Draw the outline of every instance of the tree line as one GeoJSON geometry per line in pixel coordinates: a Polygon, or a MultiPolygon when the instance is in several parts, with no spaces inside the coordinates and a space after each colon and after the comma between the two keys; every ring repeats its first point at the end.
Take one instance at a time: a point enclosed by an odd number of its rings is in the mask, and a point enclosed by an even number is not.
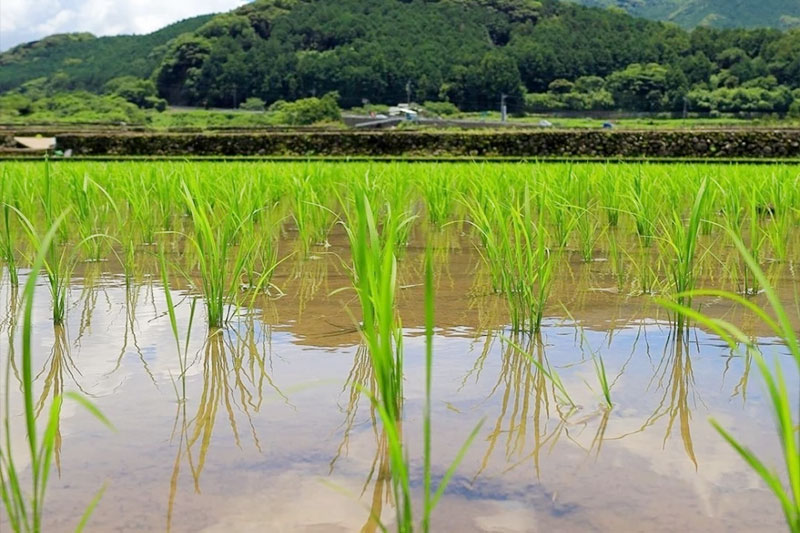
{"type": "Polygon", "coordinates": [[[143,107],[159,107],[163,100],[171,104],[204,107],[237,107],[251,97],[268,105],[337,93],[342,107],[415,101],[448,102],[464,111],[496,109],[504,99],[511,111],[593,110],[674,111],[685,109],[715,113],[758,112],[800,112],[800,31],[695,28],[689,32],[674,25],[634,18],[617,10],[588,8],[554,0],[261,0],[209,19],[199,26],[151,49],[147,57],[154,68],[145,83],[126,78],[111,84],[102,75],[70,81],[70,75],[62,69],[47,78],[56,87],[115,93],[143,107]]]}

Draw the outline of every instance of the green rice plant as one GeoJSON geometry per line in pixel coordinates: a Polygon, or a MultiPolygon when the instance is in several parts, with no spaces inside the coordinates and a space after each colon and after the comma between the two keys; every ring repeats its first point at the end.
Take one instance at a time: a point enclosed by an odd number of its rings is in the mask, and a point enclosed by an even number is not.
{"type": "Polygon", "coordinates": [[[332,214],[331,210],[326,207],[326,197],[330,195],[327,186],[323,186],[324,179],[328,177],[323,174],[321,176],[309,175],[293,178],[293,190],[290,194],[291,205],[290,210],[291,216],[295,223],[298,234],[297,240],[304,254],[308,253],[313,244],[327,245],[327,233],[335,223],[336,219],[332,214]]]}
{"type": "Polygon", "coordinates": [[[605,402],[608,409],[612,409],[613,405],[610,393],[610,388],[603,359],[598,353],[597,355],[593,357],[593,362],[598,379],[605,402]]]}
{"type": "Polygon", "coordinates": [[[601,223],[595,215],[595,209],[598,199],[595,195],[594,184],[586,175],[578,179],[573,179],[570,183],[573,190],[569,192],[572,204],[566,206],[568,212],[571,219],[569,225],[577,231],[581,256],[582,260],[587,263],[594,260],[594,249],[601,234],[600,231],[601,223]]]}
{"type": "Polygon", "coordinates": [[[502,269],[502,287],[509,304],[513,330],[534,333],[540,330],[546,304],[552,287],[554,260],[546,244],[547,238],[547,231],[544,225],[544,210],[540,209],[538,224],[533,224],[531,220],[532,216],[527,207],[520,208],[511,205],[507,214],[510,219],[511,230],[500,236],[503,260],[502,269]]]}
{"type": "Polygon", "coordinates": [[[594,216],[589,207],[579,207],[575,225],[579,237],[580,251],[582,260],[587,263],[594,261],[594,249],[597,241],[600,237],[600,223],[594,216]]]}
{"type": "MultiPolygon", "coordinates": [[[[432,254],[429,246],[426,253],[425,276],[425,335],[426,339],[425,372],[425,403],[423,417],[423,514],[420,525],[420,530],[426,533],[430,531],[431,515],[440,500],[462,460],[481,428],[484,421],[479,422],[461,447],[434,491],[432,485],[431,452],[431,382],[433,359],[434,289],[432,254]]],[[[396,525],[398,533],[409,533],[415,530],[415,524],[411,499],[411,484],[409,462],[407,453],[404,449],[400,427],[401,423],[387,408],[387,404],[372,396],[373,403],[380,416],[385,431],[391,472],[391,482],[396,508],[396,525]]],[[[385,527],[379,523],[382,530],[386,531],[385,527]]]]}
{"type": "Polygon", "coordinates": [[[10,283],[12,287],[19,287],[19,278],[17,269],[15,248],[14,243],[14,238],[12,234],[10,222],[10,216],[11,209],[9,205],[5,204],[2,207],[3,225],[1,237],[3,242],[0,242],[0,257],[4,263],[9,274],[10,283]]]}
{"type": "Polygon", "coordinates": [[[743,196],[742,192],[738,186],[738,180],[732,177],[729,177],[723,181],[719,181],[715,180],[715,184],[722,199],[721,204],[722,204],[721,213],[724,227],[731,229],[736,236],[741,236],[742,229],[747,209],[743,200],[743,196]]]}
{"type": "Polygon", "coordinates": [[[649,247],[655,234],[656,226],[660,211],[661,200],[658,196],[653,179],[643,176],[641,167],[639,167],[637,176],[632,181],[628,195],[631,203],[631,212],[634,216],[637,233],[643,246],[649,247]]]}
{"type": "Polygon", "coordinates": [[[715,187],[709,187],[704,181],[705,185],[700,185],[705,187],[704,196],[704,201],[701,203],[699,215],[700,222],[700,226],[699,230],[700,234],[706,236],[711,235],[713,228],[717,225],[714,221],[718,195],[720,194],[719,188],[715,187]]]}
{"type": "Polygon", "coordinates": [[[788,207],[783,205],[779,207],[771,207],[766,210],[767,222],[764,226],[763,231],[777,260],[781,262],[787,261],[789,254],[789,245],[796,223],[796,216],[794,211],[788,207]]]}
{"type": "Polygon", "coordinates": [[[105,189],[85,173],[80,179],[76,174],[70,184],[70,188],[73,199],[70,203],[72,207],[71,213],[77,221],[77,234],[84,246],[88,259],[98,262],[104,254],[103,244],[108,242],[104,239],[97,239],[92,236],[101,234],[110,235],[112,223],[117,223],[120,217],[116,203],[105,189]]]}
{"type": "MultiPolygon", "coordinates": [[[[499,200],[494,197],[496,191],[487,188],[482,190],[475,191],[471,194],[463,193],[461,200],[464,204],[470,217],[470,223],[475,230],[480,240],[482,246],[478,248],[478,252],[482,257],[489,271],[492,289],[496,292],[502,292],[502,270],[503,260],[501,252],[501,246],[499,240],[501,236],[496,230],[495,223],[502,218],[499,200]]],[[[481,184],[477,187],[486,187],[481,184]]]]}
{"type": "MultiPolygon", "coordinates": [[[[758,213],[759,200],[760,196],[757,187],[753,187],[746,191],[741,190],[738,180],[734,177],[728,176],[724,182],[714,181],[722,198],[722,225],[729,233],[735,235],[738,239],[743,239],[745,234],[745,228],[749,229],[749,242],[751,246],[750,253],[758,259],[760,255],[764,237],[760,235],[760,227],[758,213]]],[[[752,284],[752,276],[746,266],[740,274],[741,267],[738,254],[735,255],[736,269],[730,269],[734,278],[739,282],[739,277],[742,276],[742,292],[747,294],[758,290],[752,284]]]]}
{"type": "Polygon", "coordinates": [[[761,201],[758,206],[758,212],[768,221],[764,229],[775,257],[778,261],[785,262],[789,256],[788,244],[791,240],[792,233],[796,223],[796,211],[794,203],[797,196],[798,178],[781,178],[773,174],[767,182],[761,201]]]}
{"type": "MultiPolygon", "coordinates": [[[[201,201],[190,189],[184,181],[183,188],[184,198],[194,224],[194,236],[187,236],[187,241],[196,253],[202,292],[206,302],[208,324],[210,328],[220,328],[230,317],[230,312],[225,311],[226,304],[234,304],[240,289],[241,280],[248,262],[248,257],[252,250],[253,243],[243,243],[238,246],[233,246],[233,241],[241,230],[244,221],[237,223],[226,218],[213,224],[215,217],[214,211],[208,201],[201,201]]],[[[271,274],[271,268],[261,276],[265,279],[271,274]]]]}
{"type": "MultiPolygon", "coordinates": [[[[688,223],[685,223],[677,212],[673,213],[673,219],[670,223],[666,224],[664,242],[673,256],[669,265],[671,277],[678,305],[690,307],[691,303],[690,291],[694,289],[696,278],[696,250],[702,216],[705,208],[707,185],[708,181],[704,180],[700,186],[690,212],[688,223]]],[[[676,318],[676,326],[678,331],[683,331],[686,325],[685,315],[679,313],[676,318]]]]}
{"type": "Polygon", "coordinates": [[[362,317],[361,331],[370,354],[378,391],[377,400],[382,410],[396,421],[401,420],[403,376],[402,332],[395,309],[397,262],[394,252],[395,243],[393,232],[399,221],[390,214],[382,228],[383,234],[379,233],[376,218],[366,195],[355,194],[355,211],[344,227],[349,238],[353,264],[352,269],[353,282],[361,305],[362,317]]]}
{"type": "Polygon", "coordinates": [[[493,288],[504,295],[507,301],[513,330],[534,332],[540,329],[546,303],[552,286],[554,259],[547,244],[549,234],[545,225],[546,195],[538,195],[538,218],[534,214],[530,192],[527,186],[520,195],[503,201],[500,190],[490,189],[484,198],[466,200],[472,223],[482,240],[483,248],[479,250],[490,272],[493,288]]]}
{"type": "MultiPolygon", "coordinates": [[[[6,511],[11,529],[16,532],[39,533],[42,529],[45,496],[56,446],[58,426],[63,396],[59,394],[53,399],[45,425],[44,431],[40,436],[36,422],[36,409],[34,405],[34,379],[32,365],[33,300],[38,273],[45,264],[45,259],[60,224],[63,220],[63,215],[57,219],[41,240],[22,294],[23,315],[22,320],[22,373],[21,388],[23,399],[31,475],[30,487],[23,481],[22,472],[17,470],[16,463],[11,451],[11,431],[9,405],[10,401],[10,378],[11,358],[7,362],[4,393],[5,407],[3,425],[5,437],[0,448],[0,498],[6,511]]],[[[65,396],[75,400],[108,427],[113,429],[112,425],[92,403],[76,393],[66,393],[65,396]]],[[[75,530],[82,531],[105,490],[104,486],[89,503],[75,530]]]]}
{"type": "Polygon", "coordinates": [[[564,249],[567,245],[578,218],[574,215],[572,206],[568,202],[562,194],[556,193],[552,187],[546,187],[541,191],[540,206],[544,212],[545,211],[553,231],[553,241],[555,245],[559,250],[564,249]]]}
{"type": "Polygon", "coordinates": [[[435,168],[424,174],[420,174],[419,181],[419,187],[425,204],[428,222],[436,228],[440,228],[449,221],[454,207],[453,174],[441,168],[435,168]]]}
{"type": "MultiPolygon", "coordinates": [[[[751,190],[749,196],[747,205],[749,238],[748,237],[749,252],[755,261],[760,264],[765,237],[760,227],[758,208],[759,200],[755,190],[751,190]]],[[[757,281],[746,264],[742,261],[743,282],[742,291],[745,294],[756,294],[759,289],[757,281]]],[[[742,235],[734,233],[735,236],[741,240],[742,235]]]]}
{"type": "Polygon", "coordinates": [[[618,226],[620,214],[622,210],[621,205],[623,193],[622,184],[620,173],[616,171],[612,172],[610,166],[604,165],[600,167],[596,188],[599,192],[599,198],[602,208],[605,213],[608,226],[614,228],[618,226]]]}
{"type": "MultiPolygon", "coordinates": [[[[135,178],[123,179],[121,186],[123,199],[127,208],[126,211],[132,233],[137,234],[140,244],[151,245],[155,243],[155,235],[160,229],[157,224],[151,199],[154,195],[152,188],[143,173],[135,178]]],[[[150,174],[150,179],[155,180],[155,167],[150,174]]],[[[158,203],[164,202],[163,197],[158,203]]]]}
{"type": "MultiPolygon", "coordinates": [[[[756,452],[746,447],[712,418],[711,423],[726,441],[762,479],[780,503],[790,531],[794,533],[800,532],[800,434],[797,430],[799,421],[794,419],[791,396],[792,392],[788,390],[780,362],[776,360],[773,368],[769,367],[753,342],[737,327],[726,321],[709,317],[687,306],[672,301],[660,300],[660,304],[708,327],[735,348],[739,345],[744,346],[756,361],[765,383],[776,422],[778,438],[783,452],[786,480],[762,461],[756,452]]],[[[737,294],[716,290],[693,290],[689,296],[710,296],[724,298],[752,312],[773,332],[781,339],[788,350],[797,370],[800,375],[800,341],[791,320],[776,291],[741,239],[729,232],[731,239],[764,292],[773,316],[752,302],[737,294]]]]}
{"type": "MultiPolygon", "coordinates": [[[[98,234],[87,236],[74,247],[62,246],[59,254],[56,243],[51,239],[47,244],[44,265],[52,300],[53,313],[52,315],[54,324],[62,324],[66,317],[67,299],[71,277],[78,259],[78,253],[82,245],[89,240],[105,238],[107,236],[98,234]]],[[[39,237],[33,224],[23,213],[14,209],[35,250],[43,249],[44,241],[39,237]]],[[[53,221],[53,226],[56,226],[56,221],[60,224],[66,217],[66,212],[53,221]]]]}
{"type": "Polygon", "coordinates": [[[4,202],[2,205],[2,216],[3,226],[0,232],[0,259],[4,263],[9,274],[10,283],[12,287],[19,287],[19,280],[17,268],[15,244],[15,236],[12,232],[10,221],[11,206],[5,202],[12,199],[10,191],[12,182],[7,169],[4,168],[0,177],[0,201],[4,202]]]}
{"type": "Polygon", "coordinates": [[[617,285],[617,290],[621,292],[625,282],[625,266],[623,252],[618,243],[615,229],[612,228],[607,231],[608,239],[608,260],[617,285]]]}

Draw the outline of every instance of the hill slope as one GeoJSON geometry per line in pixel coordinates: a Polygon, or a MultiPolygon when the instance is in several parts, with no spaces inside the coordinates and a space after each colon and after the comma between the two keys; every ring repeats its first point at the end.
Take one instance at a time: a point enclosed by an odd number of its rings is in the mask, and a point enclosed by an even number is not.
{"type": "MultiPolygon", "coordinates": [[[[146,36],[99,38],[84,34],[56,36],[0,54],[0,90],[9,90],[32,78],[47,77],[41,85],[48,96],[77,88],[99,92],[111,77],[132,76],[154,80],[137,84],[128,79],[116,93],[133,103],[152,102],[156,92],[174,105],[236,107],[247,98],[258,98],[254,105],[298,100],[337,92],[342,107],[360,106],[366,102],[392,104],[410,99],[418,102],[447,100],[462,110],[497,109],[503,98],[511,109],[594,109],[681,110],[690,92],[695,90],[698,109],[785,112],[795,98],[800,99],[800,73],[800,31],[695,28],[691,33],[670,24],[633,17],[617,9],[598,9],[552,0],[258,0],[227,13],[188,20],[146,36]]],[[[661,0],[663,6],[678,0],[661,0]]]]}
{"type": "Polygon", "coordinates": [[[723,28],[740,27],[744,28],[769,27],[784,29],[800,26],[800,1],[793,0],[583,0],[571,0],[581,4],[592,7],[618,7],[633,15],[653,19],[673,22],[683,27],[689,28],[702,25],[723,28]]]}
{"type": "Polygon", "coordinates": [[[193,105],[231,106],[247,95],[256,95],[269,102],[279,99],[291,100],[338,90],[344,106],[360,105],[363,100],[386,103],[403,102],[410,96],[417,101],[448,99],[463,109],[496,108],[502,92],[510,95],[509,106],[521,104],[520,82],[530,90],[544,90],[554,78],[575,78],[584,74],[606,75],[636,61],[660,61],[664,55],[664,46],[673,30],[660,24],[605,10],[590,9],[551,0],[410,0],[261,0],[215,18],[189,36],[185,35],[173,42],[156,76],[159,91],[171,102],[193,105]]]}
{"type": "Polygon", "coordinates": [[[0,92],[17,87],[27,81],[42,77],[51,77],[60,72],[64,73],[64,89],[82,89],[99,90],[105,82],[114,77],[129,75],[146,78],[160,62],[165,51],[164,45],[182,33],[194,31],[211,19],[213,15],[205,15],[183,20],[146,35],[127,35],[98,38],[88,33],[57,34],[38,41],[20,45],[0,54],[0,92]]]}

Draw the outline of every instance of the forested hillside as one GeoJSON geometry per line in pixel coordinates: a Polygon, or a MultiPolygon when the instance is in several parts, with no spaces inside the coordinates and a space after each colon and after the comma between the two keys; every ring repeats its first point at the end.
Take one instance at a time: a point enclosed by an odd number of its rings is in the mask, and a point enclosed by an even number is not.
{"type": "Polygon", "coordinates": [[[800,1],[794,0],[571,0],[587,6],[596,7],[618,7],[633,15],[653,19],[673,22],[687,28],[704,25],[722,28],[742,27],[746,28],[769,27],[786,29],[800,26],[800,1]]]}
{"type": "Polygon", "coordinates": [[[42,77],[49,77],[56,90],[88,89],[98,91],[109,80],[116,77],[129,75],[147,79],[160,63],[166,49],[164,45],[179,35],[196,30],[211,19],[212,15],[204,15],[174,23],[148,35],[128,35],[105,37],[96,37],[88,33],[61,34],[48,37],[39,41],[20,45],[0,54],[0,92],[17,87],[30,80],[42,77]]]}
{"type": "Polygon", "coordinates": [[[416,101],[448,99],[463,109],[495,108],[502,92],[511,95],[510,102],[521,102],[521,86],[533,91],[545,89],[556,78],[575,78],[583,74],[606,75],[635,61],[661,61],[673,30],[654,23],[600,10],[589,10],[566,4],[528,0],[447,0],[436,2],[385,0],[289,1],[258,2],[214,19],[194,33],[175,40],[156,75],[159,91],[171,102],[198,105],[232,105],[233,99],[256,94],[268,102],[338,91],[344,105],[358,105],[364,98],[376,102],[406,101],[408,89],[416,101]]]}
{"type": "MultiPolygon", "coordinates": [[[[654,111],[690,110],[723,113],[800,111],[800,32],[783,32],[774,29],[732,30],[698,28],[688,32],[673,25],[632,17],[618,10],[589,8],[553,0],[259,0],[231,12],[206,19],[192,19],[147,36],[97,39],[78,35],[47,40],[0,55],[0,89],[11,89],[34,77],[36,93],[80,89],[113,94],[144,107],[159,107],[156,94],[174,105],[236,107],[250,97],[269,104],[335,93],[344,108],[370,103],[446,101],[463,110],[497,109],[504,94],[511,111],[545,111],[561,109],[624,109],[654,111]],[[144,82],[120,75],[149,79],[144,82]]],[[[15,91],[20,113],[26,112],[22,102],[32,82],[15,91]]]]}

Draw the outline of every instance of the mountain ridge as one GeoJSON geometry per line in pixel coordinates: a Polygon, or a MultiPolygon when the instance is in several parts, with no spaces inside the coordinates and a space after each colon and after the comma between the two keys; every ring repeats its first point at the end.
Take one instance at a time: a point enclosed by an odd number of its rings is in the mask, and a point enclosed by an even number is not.
{"type": "Polygon", "coordinates": [[[495,109],[502,98],[511,110],[604,109],[619,108],[649,111],[678,111],[689,96],[701,110],[786,112],[795,99],[800,100],[800,32],[782,32],[776,29],[716,29],[699,27],[689,32],[674,24],[633,17],[618,8],[594,8],[553,0],[257,0],[228,12],[190,19],[144,36],[96,37],[89,34],[56,35],[0,54],[0,91],[15,92],[18,112],[28,109],[27,100],[78,90],[120,95],[139,106],[237,107],[249,97],[256,108],[336,93],[338,103],[347,108],[402,102],[446,102],[464,111],[495,109]]]}
{"type": "Polygon", "coordinates": [[[800,27],[800,2],[793,0],[760,0],[756,3],[752,0],[569,0],[590,7],[619,8],[632,15],[650,19],[671,22],[688,29],[698,26],[708,26],[722,28],[747,28],[768,27],[782,29],[800,27]]]}

